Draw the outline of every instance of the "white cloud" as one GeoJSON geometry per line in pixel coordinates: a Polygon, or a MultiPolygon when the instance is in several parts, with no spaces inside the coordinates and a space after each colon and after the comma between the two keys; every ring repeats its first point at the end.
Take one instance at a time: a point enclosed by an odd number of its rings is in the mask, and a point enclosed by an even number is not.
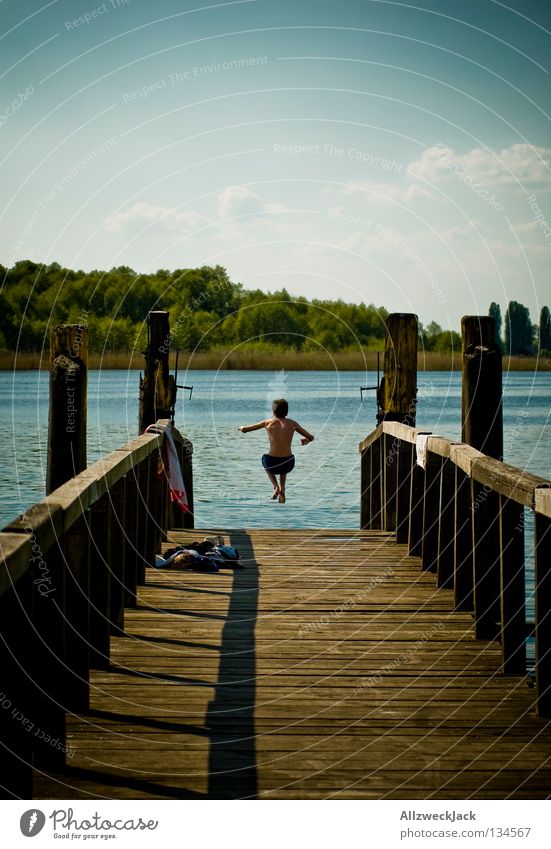
{"type": "Polygon", "coordinates": [[[363,193],[373,205],[409,204],[416,199],[427,198],[433,201],[440,199],[436,195],[423,186],[418,183],[411,183],[404,187],[393,184],[389,184],[364,182],[358,182],[345,186],[341,192],[344,195],[353,195],[359,193],[363,193]]]}
{"type": "Polygon", "coordinates": [[[119,231],[127,229],[137,224],[146,225],[158,225],[165,231],[191,232],[211,223],[208,218],[195,212],[183,212],[175,208],[169,207],[156,206],[144,201],[139,201],[124,212],[115,213],[107,218],[105,226],[108,231],[119,231]]]}
{"type": "Polygon", "coordinates": [[[284,206],[277,204],[272,204],[264,202],[260,196],[247,188],[240,186],[234,186],[226,189],[218,195],[218,210],[220,218],[225,219],[243,216],[250,216],[261,215],[266,213],[284,211],[284,206]]]}
{"type": "Polygon", "coordinates": [[[478,147],[465,154],[459,154],[454,149],[441,145],[431,147],[424,151],[420,158],[410,163],[406,172],[412,177],[418,177],[430,183],[437,184],[450,182],[462,174],[467,175],[473,183],[477,183],[487,186],[519,185],[523,187],[539,187],[543,189],[551,188],[551,149],[520,143],[504,149],[499,152],[478,147]]]}
{"type": "Polygon", "coordinates": [[[368,226],[362,228],[362,222],[357,220],[360,229],[350,235],[342,242],[342,246],[359,254],[367,256],[379,255],[391,257],[397,260],[414,255],[421,254],[429,258],[436,251],[443,251],[447,245],[455,250],[469,248],[484,240],[480,233],[480,222],[475,220],[441,230],[433,230],[429,228],[408,232],[401,232],[389,227],[374,227],[371,222],[366,222],[368,226]]]}

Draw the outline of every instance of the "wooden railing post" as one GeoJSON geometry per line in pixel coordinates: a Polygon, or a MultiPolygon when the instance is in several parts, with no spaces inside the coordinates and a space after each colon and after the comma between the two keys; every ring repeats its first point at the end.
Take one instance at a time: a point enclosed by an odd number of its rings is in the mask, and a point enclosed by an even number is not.
{"type": "Polygon", "coordinates": [[[382,438],[378,438],[370,447],[371,453],[371,465],[372,475],[370,491],[370,529],[377,530],[383,529],[384,525],[383,518],[383,477],[384,473],[383,464],[382,438]]]}
{"type": "Polygon", "coordinates": [[[147,490],[147,531],[144,551],[145,559],[145,566],[153,566],[155,561],[155,555],[160,550],[162,531],[159,524],[160,498],[161,485],[165,484],[162,466],[160,466],[160,449],[149,456],[147,467],[147,473],[149,477],[149,482],[147,490]]]}
{"type": "Polygon", "coordinates": [[[427,449],[424,482],[421,554],[423,570],[436,571],[437,565],[439,512],[440,506],[440,479],[442,471],[442,458],[427,449]]]}
{"type": "Polygon", "coordinates": [[[380,424],[369,436],[360,443],[361,463],[362,475],[361,484],[360,520],[362,528],[381,530],[384,524],[383,497],[384,462],[383,455],[383,428],[380,424]]]}
{"type": "Polygon", "coordinates": [[[150,535],[149,526],[151,522],[148,509],[149,501],[150,479],[150,459],[148,457],[139,464],[137,471],[137,498],[136,511],[137,533],[137,552],[136,587],[145,585],[146,566],[149,562],[149,556],[150,548],[148,545],[148,539],[150,535]]]}
{"type": "Polygon", "coordinates": [[[538,715],[542,717],[551,717],[551,489],[542,486],[537,488],[535,494],[535,601],[536,623],[535,627],[536,645],[536,706],[538,715]]]}
{"type": "Polygon", "coordinates": [[[111,628],[110,617],[111,575],[109,557],[111,550],[111,523],[112,515],[109,506],[109,495],[107,494],[94,504],[88,514],[89,530],[91,542],[90,553],[90,628],[89,632],[90,650],[90,664],[93,669],[108,669],[110,662],[110,640],[111,628]]]}
{"type": "Polygon", "coordinates": [[[360,496],[360,529],[371,529],[371,505],[370,492],[372,477],[371,454],[371,446],[361,451],[360,472],[361,477],[360,496]]]}
{"type": "Polygon", "coordinates": [[[34,633],[32,640],[32,678],[36,688],[30,710],[36,731],[33,743],[34,764],[39,767],[59,768],[64,764],[66,747],[65,710],[67,699],[65,592],[66,588],[66,574],[62,553],[58,545],[53,545],[43,556],[44,567],[39,563],[31,569],[33,585],[31,620],[34,633]],[[40,583],[47,571],[48,584],[40,583]]]}
{"type": "Polygon", "coordinates": [[[28,621],[28,629],[22,628],[21,641],[27,640],[21,651],[26,677],[27,704],[23,711],[27,717],[27,730],[31,724],[33,728],[32,744],[33,761],[36,766],[57,768],[63,765],[66,750],[65,731],[65,711],[70,701],[69,692],[75,683],[70,646],[72,612],[69,606],[71,587],[71,577],[65,560],[63,511],[57,506],[46,501],[35,505],[8,525],[8,529],[23,539],[28,538],[31,548],[28,564],[28,581],[31,589],[25,614],[28,621]],[[28,661],[24,659],[28,648],[28,661]]]}
{"type": "Polygon", "coordinates": [[[495,341],[495,319],[489,316],[464,316],[461,321],[462,339],[462,442],[470,445],[490,457],[501,460],[503,456],[502,389],[502,360],[501,351],[495,341]]]}
{"type": "Polygon", "coordinates": [[[499,526],[499,496],[489,485],[480,483],[473,479],[471,483],[472,539],[474,583],[473,591],[475,624],[475,634],[477,639],[496,640],[500,632],[500,549],[499,526]]]}
{"type": "Polygon", "coordinates": [[[86,518],[82,515],[65,534],[62,542],[63,552],[67,575],[66,596],[67,648],[68,685],[67,690],[67,708],[75,711],[88,709],[89,703],[89,673],[90,663],[89,650],[90,592],[90,536],[86,518]]]}
{"type": "Polygon", "coordinates": [[[425,470],[417,463],[417,452],[414,448],[414,456],[410,486],[410,516],[408,538],[408,552],[410,556],[422,557],[423,535],[424,500],[425,484],[425,470]]]}
{"type": "Polygon", "coordinates": [[[455,609],[469,611],[473,610],[474,602],[473,594],[474,578],[472,524],[471,479],[471,471],[473,459],[482,455],[472,447],[460,443],[451,445],[450,450],[450,457],[455,467],[454,522],[453,547],[454,569],[454,591],[455,609]]]}
{"type": "Polygon", "coordinates": [[[454,524],[453,547],[454,569],[454,598],[456,610],[473,611],[473,596],[474,574],[472,547],[472,520],[471,487],[470,479],[459,466],[455,466],[454,524]]]}
{"type": "Polygon", "coordinates": [[[397,474],[398,484],[396,496],[396,541],[400,544],[407,544],[409,536],[411,478],[413,469],[414,457],[414,447],[412,443],[405,440],[401,440],[397,460],[397,474]]]}
{"type": "Polygon", "coordinates": [[[383,497],[382,501],[383,511],[383,529],[387,531],[396,531],[396,503],[398,484],[398,456],[400,440],[390,434],[382,432],[382,449],[383,467],[382,471],[383,497]]]}
{"type": "Polygon", "coordinates": [[[440,510],[438,528],[437,557],[437,585],[441,587],[454,588],[454,518],[455,496],[455,468],[448,457],[443,458],[440,480],[440,510]]]}
{"type": "Polygon", "coordinates": [[[524,507],[500,494],[499,500],[500,566],[500,576],[502,671],[506,674],[524,675],[526,671],[525,553],[524,548],[524,507]]]}
{"type": "Polygon", "coordinates": [[[50,361],[50,386],[48,436],[48,454],[46,484],[46,492],[49,493],[85,469],[87,464],[86,454],[87,406],[87,371],[88,329],[83,325],[64,325],[54,327],[51,334],[50,361]]]}
{"type": "Polygon", "coordinates": [[[31,712],[34,690],[30,652],[31,648],[32,628],[30,619],[32,584],[30,572],[28,566],[32,553],[30,540],[20,533],[1,533],[0,538],[0,559],[7,565],[0,574],[0,619],[1,623],[0,640],[0,758],[2,765],[2,774],[0,784],[0,799],[32,799],[32,751],[34,739],[34,727],[31,712]]]}
{"type": "Polygon", "coordinates": [[[108,508],[111,512],[110,533],[111,531],[109,563],[110,567],[110,611],[111,633],[124,633],[125,578],[127,549],[126,540],[126,530],[123,522],[126,515],[126,476],[122,476],[109,492],[109,501],[108,508]]]}

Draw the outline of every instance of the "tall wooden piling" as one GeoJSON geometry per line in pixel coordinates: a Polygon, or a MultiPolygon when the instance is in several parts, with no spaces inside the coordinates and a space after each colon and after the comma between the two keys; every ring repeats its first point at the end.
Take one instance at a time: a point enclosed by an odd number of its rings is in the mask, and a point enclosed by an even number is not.
{"type": "Polygon", "coordinates": [[[87,464],[87,381],[88,329],[84,324],[77,325],[63,325],[54,327],[51,333],[50,354],[50,388],[48,434],[48,454],[46,488],[48,494],[84,470],[87,464]]]}
{"type": "MultiPolygon", "coordinates": [[[[418,325],[417,316],[413,314],[395,313],[388,315],[386,326],[383,377],[378,392],[378,407],[377,421],[379,425],[384,421],[395,422],[411,426],[415,426],[417,381],[417,347],[418,325]]],[[[398,501],[398,468],[401,442],[398,437],[383,435],[380,461],[380,481],[374,482],[368,489],[362,485],[362,501],[371,500],[370,521],[369,527],[374,528],[382,527],[386,530],[395,530],[397,525],[398,501]],[[373,506],[374,489],[379,485],[381,494],[380,520],[374,515],[373,506]]],[[[408,533],[402,521],[401,531],[404,536],[408,533]]],[[[375,458],[371,450],[371,463],[375,458]]],[[[367,513],[367,508],[361,512],[367,513]]]]}
{"type": "Polygon", "coordinates": [[[378,423],[384,420],[400,422],[415,427],[416,412],[417,378],[418,322],[416,314],[400,313],[392,313],[387,318],[386,325],[383,384],[379,395],[382,407],[378,423]]]}
{"type": "Polygon", "coordinates": [[[462,341],[462,442],[468,444],[489,456],[499,460],[503,460],[502,382],[502,354],[495,340],[495,319],[489,316],[464,316],[461,321],[462,341]]]}
{"type": "Polygon", "coordinates": [[[140,380],[139,429],[140,434],[151,424],[161,419],[171,419],[176,395],[176,389],[174,377],[169,374],[169,361],[170,339],[169,313],[165,311],[151,311],[147,317],[148,337],[147,351],[144,351],[145,363],[144,373],[140,380]]]}
{"type": "MultiPolygon", "coordinates": [[[[495,340],[495,319],[489,316],[464,316],[461,321],[462,345],[462,442],[495,459],[503,460],[502,385],[502,359],[501,352],[495,340]]],[[[476,636],[480,639],[496,639],[499,635],[500,576],[499,495],[493,490],[492,481],[484,485],[471,479],[471,521],[473,564],[473,594],[476,636]]]]}

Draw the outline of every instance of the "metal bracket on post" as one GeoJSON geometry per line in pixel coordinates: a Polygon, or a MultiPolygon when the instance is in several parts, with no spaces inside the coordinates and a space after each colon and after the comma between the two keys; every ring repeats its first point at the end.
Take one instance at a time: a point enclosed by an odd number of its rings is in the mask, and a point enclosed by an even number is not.
{"type": "Polygon", "coordinates": [[[377,407],[377,423],[379,423],[380,409],[380,391],[381,387],[380,376],[380,353],[378,350],[377,355],[377,382],[375,386],[360,386],[360,392],[361,402],[363,402],[363,393],[366,391],[375,390],[377,394],[376,393],[377,407]]]}
{"type": "Polygon", "coordinates": [[[176,399],[177,397],[177,389],[185,389],[190,391],[189,400],[192,398],[193,386],[185,385],[181,385],[177,383],[178,375],[179,349],[176,349],[176,353],[175,372],[174,378],[175,392],[174,403],[171,409],[171,414],[170,418],[173,425],[174,425],[175,421],[176,399]]]}

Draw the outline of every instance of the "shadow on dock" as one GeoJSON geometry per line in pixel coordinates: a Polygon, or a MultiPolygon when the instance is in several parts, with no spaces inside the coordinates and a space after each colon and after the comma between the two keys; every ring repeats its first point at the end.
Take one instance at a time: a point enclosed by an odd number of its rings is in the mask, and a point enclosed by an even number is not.
{"type": "Polygon", "coordinates": [[[210,736],[208,797],[216,799],[243,798],[255,798],[258,792],[255,732],[256,661],[255,631],[258,612],[259,584],[259,568],[254,556],[253,543],[245,530],[231,530],[229,543],[239,550],[245,566],[244,570],[235,570],[228,609],[221,640],[219,673],[214,696],[207,709],[207,726],[210,736]],[[236,761],[233,765],[228,749],[236,752],[236,761]]]}

